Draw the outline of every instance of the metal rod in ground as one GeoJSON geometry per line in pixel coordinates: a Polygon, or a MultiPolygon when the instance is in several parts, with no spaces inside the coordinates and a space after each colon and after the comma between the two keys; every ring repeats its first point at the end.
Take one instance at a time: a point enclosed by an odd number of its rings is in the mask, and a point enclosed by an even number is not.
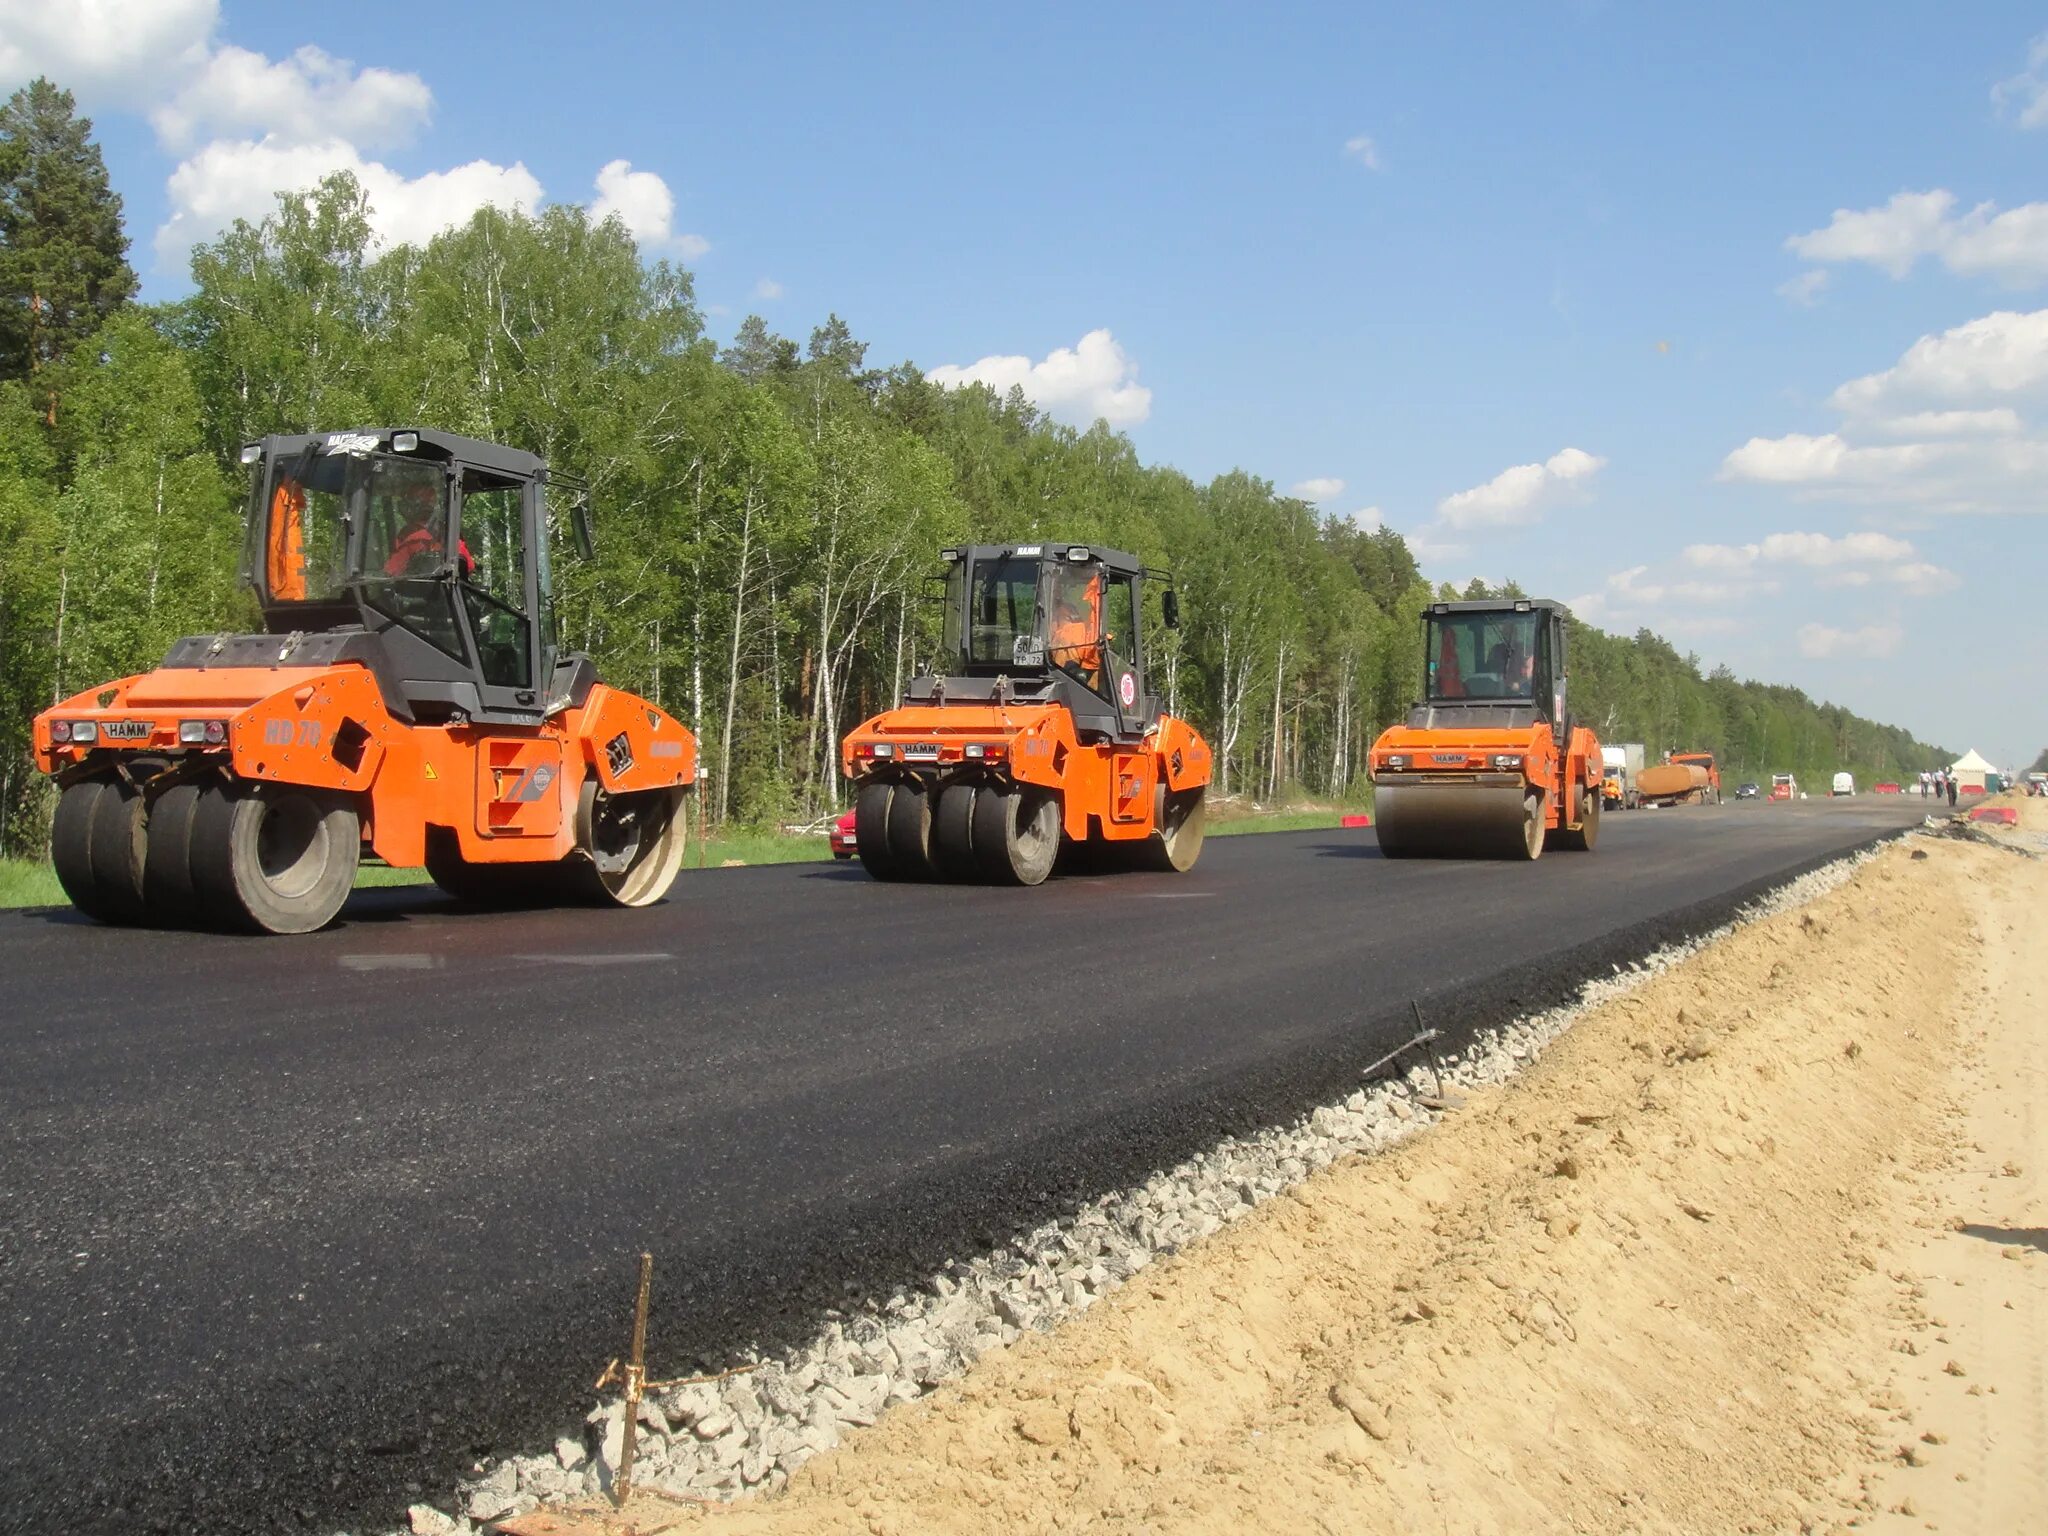
{"type": "Polygon", "coordinates": [[[624,1412],[620,1461],[613,1485],[614,1504],[622,1508],[629,1496],[637,1443],[637,1415],[644,1388],[646,1333],[651,1288],[652,1254],[644,1251],[641,1255],[629,1360],[625,1368],[624,1412]]]}
{"type": "Polygon", "coordinates": [[[1411,1008],[1419,1033],[1417,1038],[1425,1043],[1435,1089],[1435,1097],[1441,1101],[1444,1096],[1441,1062],[1434,1043],[1440,1038],[1439,1032],[1425,1025],[1417,1000],[1411,998],[1411,1008]]]}
{"type": "Polygon", "coordinates": [[[1361,1069],[1361,1077],[1370,1080],[1384,1067],[1392,1063],[1417,1046],[1434,1037],[1434,1031],[1426,1031],[1406,1040],[1361,1069]]]}

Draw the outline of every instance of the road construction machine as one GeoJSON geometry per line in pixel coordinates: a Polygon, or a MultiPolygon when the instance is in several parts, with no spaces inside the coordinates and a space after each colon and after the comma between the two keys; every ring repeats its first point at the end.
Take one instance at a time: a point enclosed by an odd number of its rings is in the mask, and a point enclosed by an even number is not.
{"type": "Polygon", "coordinates": [[[1189,724],[1168,714],[1148,683],[1146,660],[1147,591],[1159,586],[1158,618],[1169,629],[1178,625],[1178,602],[1170,573],[1146,568],[1131,555],[1089,544],[1034,542],[945,549],[943,634],[937,664],[910,682],[900,703],[855,727],[842,741],[843,768],[855,791],[855,844],[867,872],[879,880],[953,880],[1036,886],[1048,877],[1063,847],[1097,865],[1127,863],[1174,871],[1191,869],[1202,847],[1211,749],[1189,724]]]}
{"type": "Polygon", "coordinates": [[[271,436],[242,450],[252,473],[244,574],[262,611],[263,633],[198,635],[178,641],[157,668],[73,695],[36,717],[36,761],[62,786],[51,834],[53,859],[62,886],[78,909],[102,921],[299,933],[325,926],[349,895],[362,856],[425,870],[450,894],[480,904],[580,899],[638,907],[662,898],[683,862],[685,797],[696,779],[696,739],[648,701],[600,682],[591,661],[557,642],[549,561],[551,484],[573,492],[567,523],[587,558],[590,526],[580,490],[529,453],[421,427],[271,436]]]}
{"type": "Polygon", "coordinates": [[[1424,612],[1424,695],[1403,721],[1379,736],[1369,754],[1379,846],[1386,857],[1468,856],[1536,859],[1547,846],[1590,851],[1596,844],[1601,812],[1602,752],[1592,730],[1572,719],[1567,706],[1565,609],[1555,601],[1520,599],[1433,603],[1424,612]]]}

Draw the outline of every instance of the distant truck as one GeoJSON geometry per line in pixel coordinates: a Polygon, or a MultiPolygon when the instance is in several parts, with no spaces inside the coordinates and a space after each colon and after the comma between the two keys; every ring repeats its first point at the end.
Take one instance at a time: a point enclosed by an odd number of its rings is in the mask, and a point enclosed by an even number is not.
{"type": "Polygon", "coordinates": [[[1716,795],[1707,770],[1695,763],[1670,761],[1646,767],[1638,775],[1636,786],[1640,804],[1654,807],[1707,803],[1716,795]]]}
{"type": "Polygon", "coordinates": [[[1856,793],[1853,775],[1845,770],[1834,774],[1831,789],[1831,796],[1846,796],[1853,797],[1856,793]]]}
{"type": "Polygon", "coordinates": [[[1672,764],[1698,767],[1705,771],[1710,793],[1704,798],[1716,804],[1722,803],[1722,785],[1714,755],[1710,750],[1668,754],[1667,761],[1672,764]]]}
{"type": "Polygon", "coordinates": [[[1602,795],[1604,808],[1635,810],[1640,805],[1636,782],[1645,764],[1645,747],[1641,742],[1602,746],[1603,770],[1602,795]]]}
{"type": "Polygon", "coordinates": [[[1795,775],[1788,773],[1774,775],[1768,799],[1772,801],[1789,801],[1796,800],[1799,794],[1795,775]]]}

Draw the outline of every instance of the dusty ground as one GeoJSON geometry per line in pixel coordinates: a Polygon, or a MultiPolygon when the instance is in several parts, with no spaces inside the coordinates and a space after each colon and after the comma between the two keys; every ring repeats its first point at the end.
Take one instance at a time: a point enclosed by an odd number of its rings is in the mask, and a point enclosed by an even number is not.
{"type": "Polygon", "coordinates": [[[2048,1045],[2037,1029],[2048,987],[2048,951],[2031,934],[2048,916],[2048,862],[1931,837],[1888,852],[1842,889],[1799,911],[1755,925],[1583,1022],[1517,1084],[1476,1101],[1392,1154],[1340,1166],[1141,1278],[1060,1331],[985,1358],[971,1375],[803,1469],[783,1498],[713,1510],[644,1500],[604,1523],[612,1530],[741,1533],[1103,1531],[1727,1532],[1837,1528],[2006,1532],[2047,1527],[2048,1373],[2042,1362],[2048,1242],[2048,1045]]]}

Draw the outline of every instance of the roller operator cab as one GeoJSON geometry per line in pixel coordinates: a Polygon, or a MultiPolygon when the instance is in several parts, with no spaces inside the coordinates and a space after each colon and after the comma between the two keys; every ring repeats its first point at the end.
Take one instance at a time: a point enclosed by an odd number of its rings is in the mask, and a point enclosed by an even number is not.
{"type": "MultiPolygon", "coordinates": [[[[37,762],[63,786],[51,837],[58,878],[79,909],[105,921],[188,924],[299,933],[329,922],[351,889],[360,856],[426,869],[447,891],[477,903],[544,901],[580,895],[631,907],[660,899],[682,863],[684,795],[696,778],[696,740],[650,703],[600,682],[589,659],[558,644],[550,576],[550,473],[536,456],[423,427],[267,437],[242,452],[252,476],[244,573],[263,612],[264,633],[199,635],[179,641],[156,669],[77,694],[36,719],[37,762]]],[[[587,513],[578,499],[569,521],[588,554],[587,513]]]]}
{"type": "Polygon", "coordinates": [[[1211,749],[1191,726],[1165,712],[1147,673],[1147,645],[1161,628],[1178,625],[1178,603],[1169,577],[1118,551],[1064,542],[966,546],[943,551],[944,618],[939,657],[931,669],[911,681],[900,704],[858,725],[843,742],[843,768],[855,791],[856,847],[866,870],[877,879],[951,879],[1034,885],[1047,878],[1063,845],[1098,857],[1179,871],[1192,867],[1201,848],[1211,749]]]}
{"type": "Polygon", "coordinates": [[[1599,825],[1604,758],[1592,730],[1575,722],[1568,709],[1564,608],[1553,601],[1517,600],[1435,603],[1424,611],[1424,692],[1405,720],[1382,733],[1370,752],[1379,845],[1386,857],[1469,856],[1534,859],[1549,845],[1578,851],[1594,848],[1599,825]]]}

